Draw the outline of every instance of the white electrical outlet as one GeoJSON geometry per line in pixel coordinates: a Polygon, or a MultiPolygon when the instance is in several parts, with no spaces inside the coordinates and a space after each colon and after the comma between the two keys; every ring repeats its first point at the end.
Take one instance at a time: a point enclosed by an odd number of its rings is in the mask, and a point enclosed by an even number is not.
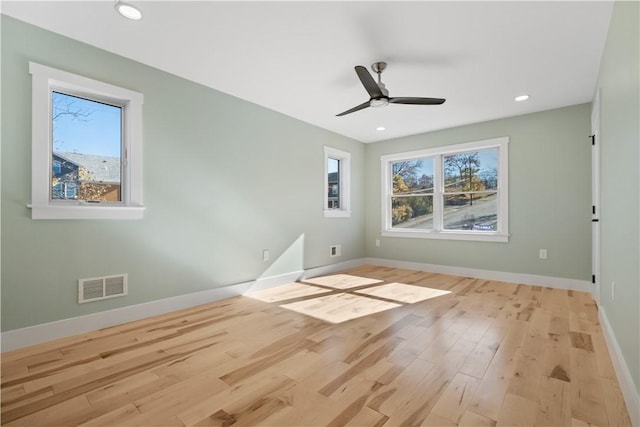
{"type": "Polygon", "coordinates": [[[330,246],[330,257],[337,257],[341,256],[341,245],[334,245],[330,246]]]}
{"type": "Polygon", "coordinates": [[[539,252],[539,258],[542,259],[547,259],[547,250],[545,249],[540,249],[539,252]]]}
{"type": "Polygon", "coordinates": [[[268,261],[270,256],[269,250],[263,250],[263,261],[268,261]]]}
{"type": "Polygon", "coordinates": [[[375,240],[375,245],[376,247],[380,247],[381,245],[381,241],[378,239],[375,240]]]}

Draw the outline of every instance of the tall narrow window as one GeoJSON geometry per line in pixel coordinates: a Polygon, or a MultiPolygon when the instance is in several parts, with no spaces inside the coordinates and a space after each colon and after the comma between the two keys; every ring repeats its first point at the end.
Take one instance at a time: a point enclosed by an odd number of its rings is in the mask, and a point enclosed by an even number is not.
{"type": "Polygon", "coordinates": [[[325,217],[346,217],[350,216],[350,153],[349,153],[329,147],[325,147],[324,166],[324,213],[325,217]]]}
{"type": "Polygon", "coordinates": [[[134,91],[31,62],[29,66],[32,82],[32,219],[139,219],[143,217],[142,190],[142,94],[134,91]]]}

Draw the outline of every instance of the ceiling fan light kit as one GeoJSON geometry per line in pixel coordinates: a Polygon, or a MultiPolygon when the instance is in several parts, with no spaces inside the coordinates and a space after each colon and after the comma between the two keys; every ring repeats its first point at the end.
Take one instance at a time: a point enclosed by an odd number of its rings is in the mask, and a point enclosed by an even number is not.
{"type": "Polygon", "coordinates": [[[389,93],[381,79],[381,73],[387,68],[387,63],[383,62],[375,62],[371,67],[374,72],[378,74],[378,81],[376,82],[364,66],[355,66],[355,70],[362,84],[370,97],[369,101],[363,103],[357,106],[336,115],[340,117],[363,109],[369,107],[377,108],[386,106],[390,103],[412,105],[439,105],[444,103],[446,99],[440,98],[404,97],[389,97],[389,93]]]}
{"type": "Polygon", "coordinates": [[[369,106],[372,107],[377,108],[387,106],[389,102],[387,98],[380,98],[378,99],[371,99],[369,102],[369,106]]]}

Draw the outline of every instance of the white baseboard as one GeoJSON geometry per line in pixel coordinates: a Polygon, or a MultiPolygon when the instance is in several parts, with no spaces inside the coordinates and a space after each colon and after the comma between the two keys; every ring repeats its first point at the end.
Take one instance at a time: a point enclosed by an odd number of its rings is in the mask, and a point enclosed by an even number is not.
{"type": "Polygon", "coordinates": [[[276,286],[295,281],[302,275],[303,270],[280,275],[262,278],[252,281],[168,298],[90,314],[3,332],[0,339],[2,352],[8,351],[65,337],[92,331],[170,312],[237,296],[247,292],[276,286]]]}
{"type": "Polygon", "coordinates": [[[259,278],[253,281],[168,298],[90,314],[32,326],[4,332],[0,334],[1,350],[3,352],[92,331],[199,305],[233,297],[247,293],[293,282],[303,277],[310,277],[339,271],[364,264],[361,258],[359,259],[310,269],[305,271],[301,270],[270,277],[259,278]]]}
{"type": "Polygon", "coordinates": [[[1,351],[7,351],[116,325],[236,296],[252,291],[261,290],[302,279],[329,274],[368,264],[477,278],[584,291],[590,292],[591,282],[584,281],[533,275],[493,271],[375,258],[361,258],[323,266],[258,279],[248,282],[159,300],[47,323],[4,332],[0,335],[1,351]]]}
{"type": "Polygon", "coordinates": [[[604,308],[599,306],[599,318],[607,346],[615,371],[621,391],[633,426],[640,426],[640,394],[635,388],[632,376],[624,359],[619,345],[610,324],[604,308]]]}
{"type": "Polygon", "coordinates": [[[518,273],[495,271],[469,268],[403,261],[378,258],[366,258],[364,263],[374,265],[444,274],[490,280],[494,280],[506,282],[522,284],[588,292],[592,293],[592,285],[590,281],[518,273]]]}
{"type": "Polygon", "coordinates": [[[304,270],[300,270],[293,272],[272,276],[262,278],[258,278],[255,282],[248,282],[249,286],[241,293],[244,294],[249,292],[253,292],[266,289],[288,283],[294,282],[298,280],[304,274],[304,270]]]}
{"type": "Polygon", "coordinates": [[[312,268],[305,270],[303,274],[299,279],[305,279],[329,274],[353,268],[356,268],[366,264],[367,257],[358,259],[350,260],[334,264],[312,268]]]}
{"type": "Polygon", "coordinates": [[[240,295],[254,282],[207,290],[129,306],[56,321],[4,332],[1,335],[1,347],[3,352],[74,335],[92,331],[157,315],[240,295]]]}

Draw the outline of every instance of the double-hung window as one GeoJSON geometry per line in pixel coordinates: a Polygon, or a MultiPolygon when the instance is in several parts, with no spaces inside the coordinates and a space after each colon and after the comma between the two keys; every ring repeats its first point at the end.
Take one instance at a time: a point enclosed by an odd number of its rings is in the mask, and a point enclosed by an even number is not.
{"type": "Polygon", "coordinates": [[[346,152],[330,147],[324,147],[324,217],[350,217],[350,207],[350,153],[346,152]]]}
{"type": "Polygon", "coordinates": [[[467,240],[508,242],[508,137],[494,139],[383,156],[381,157],[382,177],[382,236],[467,240]]]}
{"type": "Polygon", "coordinates": [[[143,217],[142,188],[142,94],[126,89],[31,62],[29,69],[32,80],[32,219],[138,219],[143,217]]]}

